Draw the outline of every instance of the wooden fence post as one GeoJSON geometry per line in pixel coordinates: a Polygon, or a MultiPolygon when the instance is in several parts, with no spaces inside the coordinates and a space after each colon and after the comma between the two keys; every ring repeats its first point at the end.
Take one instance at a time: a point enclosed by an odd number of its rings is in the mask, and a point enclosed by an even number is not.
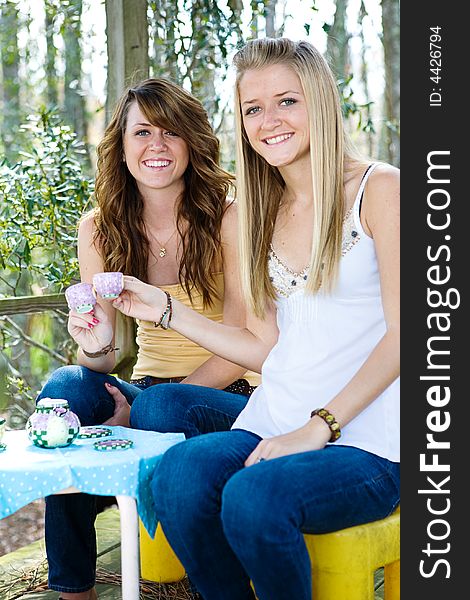
{"type": "Polygon", "coordinates": [[[136,333],[136,327],[134,319],[125,316],[121,313],[117,311],[116,313],[115,346],[120,349],[116,352],[116,364],[113,371],[122,379],[128,381],[131,376],[133,367],[136,361],[137,351],[137,345],[135,341],[136,333]]]}

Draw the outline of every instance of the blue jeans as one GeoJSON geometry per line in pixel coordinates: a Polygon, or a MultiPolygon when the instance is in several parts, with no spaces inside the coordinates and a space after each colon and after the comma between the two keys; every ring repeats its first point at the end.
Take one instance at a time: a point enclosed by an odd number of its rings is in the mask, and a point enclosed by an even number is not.
{"type": "MultiPolygon", "coordinates": [[[[108,382],[120,389],[131,405],[131,427],[164,432],[183,432],[188,438],[202,433],[228,430],[248,401],[245,396],[205,387],[182,384],[161,384],[148,387],[133,385],[109,375],[98,373],[81,366],[68,366],[56,370],[38,395],[38,400],[45,397],[66,398],[71,409],[79,416],[82,425],[100,425],[114,414],[114,400],[104,387],[104,383],[108,382]]],[[[94,523],[97,514],[96,497],[86,494],[70,494],[66,495],[54,495],[46,497],[45,535],[49,572],[49,588],[61,592],[80,592],[90,590],[95,584],[96,562],[96,537],[94,523]]]]}
{"type": "Polygon", "coordinates": [[[169,541],[204,600],[255,600],[250,584],[252,580],[259,600],[311,600],[311,572],[309,556],[301,533],[324,533],[384,518],[395,509],[399,501],[399,465],[354,447],[329,445],[323,450],[301,453],[261,462],[245,469],[244,462],[261,438],[242,429],[227,432],[214,433],[184,441],[166,451],[154,475],[152,486],[158,517],[169,541]]]}

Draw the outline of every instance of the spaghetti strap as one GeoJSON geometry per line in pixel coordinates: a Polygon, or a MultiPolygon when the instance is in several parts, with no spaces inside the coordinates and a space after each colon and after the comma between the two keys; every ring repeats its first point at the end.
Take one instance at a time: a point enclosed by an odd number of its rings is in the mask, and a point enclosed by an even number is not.
{"type": "Polygon", "coordinates": [[[353,205],[351,210],[353,214],[353,218],[357,229],[367,237],[368,237],[364,230],[362,226],[360,214],[363,196],[364,194],[365,186],[369,177],[373,171],[380,163],[371,163],[367,168],[362,177],[360,185],[353,205]]]}
{"type": "Polygon", "coordinates": [[[362,177],[360,185],[354,204],[359,201],[358,214],[359,216],[361,210],[364,191],[367,180],[370,175],[375,168],[379,163],[371,163],[367,168],[362,177]]]}

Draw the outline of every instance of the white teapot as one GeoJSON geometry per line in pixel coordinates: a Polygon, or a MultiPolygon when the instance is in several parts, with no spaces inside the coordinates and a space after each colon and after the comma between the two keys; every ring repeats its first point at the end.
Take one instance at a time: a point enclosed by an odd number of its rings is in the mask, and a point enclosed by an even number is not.
{"type": "Polygon", "coordinates": [[[70,410],[67,400],[63,399],[48,398],[44,398],[37,402],[36,410],[29,418],[26,425],[26,429],[29,439],[37,446],[47,448],[51,448],[62,447],[70,445],[77,436],[80,429],[80,422],[78,416],[70,410]]]}

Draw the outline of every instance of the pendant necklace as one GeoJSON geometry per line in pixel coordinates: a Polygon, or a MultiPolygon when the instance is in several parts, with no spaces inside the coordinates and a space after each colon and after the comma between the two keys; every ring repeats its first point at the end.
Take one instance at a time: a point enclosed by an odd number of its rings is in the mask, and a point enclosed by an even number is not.
{"type": "Polygon", "coordinates": [[[166,247],[175,234],[177,230],[177,228],[175,228],[175,229],[171,235],[163,245],[158,239],[153,232],[150,232],[152,236],[157,243],[159,247],[159,256],[162,258],[166,257],[167,253],[167,251],[166,247]]]}

